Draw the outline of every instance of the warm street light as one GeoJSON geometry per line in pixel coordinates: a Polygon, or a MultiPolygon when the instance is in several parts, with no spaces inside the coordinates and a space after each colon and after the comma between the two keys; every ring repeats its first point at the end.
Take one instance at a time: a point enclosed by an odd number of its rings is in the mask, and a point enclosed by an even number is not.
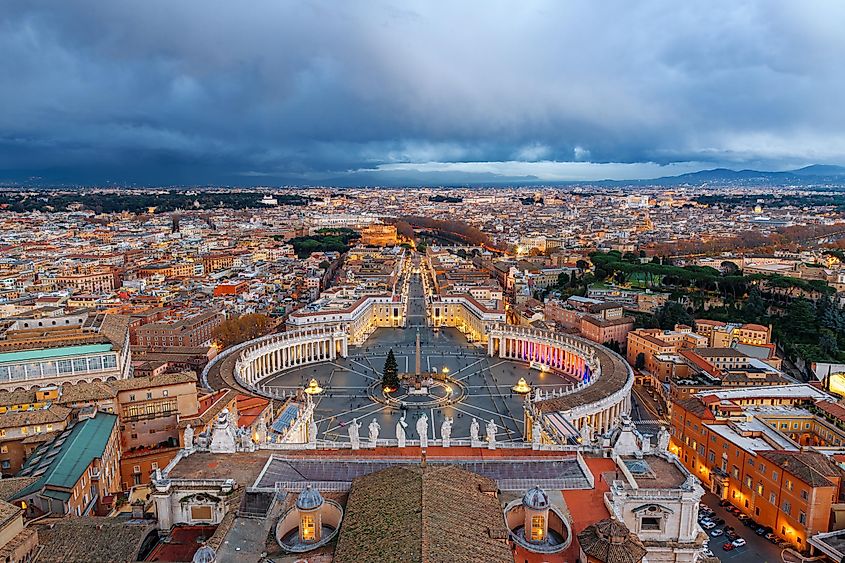
{"type": "Polygon", "coordinates": [[[316,379],[312,378],[304,391],[310,395],[314,395],[319,394],[323,392],[323,388],[320,387],[316,379]]]}
{"type": "Polygon", "coordinates": [[[517,384],[512,387],[512,390],[517,393],[523,394],[527,394],[531,391],[531,387],[527,383],[524,377],[522,377],[518,380],[517,384]]]}

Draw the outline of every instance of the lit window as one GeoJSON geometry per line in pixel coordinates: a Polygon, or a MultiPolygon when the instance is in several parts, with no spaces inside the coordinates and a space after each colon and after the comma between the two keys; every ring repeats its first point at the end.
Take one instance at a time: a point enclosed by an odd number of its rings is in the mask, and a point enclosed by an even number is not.
{"type": "Polygon", "coordinates": [[[542,541],[544,538],[544,519],[542,515],[536,515],[532,517],[531,522],[531,526],[530,541],[542,541]]]}
{"type": "Polygon", "coordinates": [[[315,521],[313,515],[304,514],[301,518],[300,526],[301,532],[301,537],[303,541],[313,541],[316,537],[316,530],[315,521]]]}

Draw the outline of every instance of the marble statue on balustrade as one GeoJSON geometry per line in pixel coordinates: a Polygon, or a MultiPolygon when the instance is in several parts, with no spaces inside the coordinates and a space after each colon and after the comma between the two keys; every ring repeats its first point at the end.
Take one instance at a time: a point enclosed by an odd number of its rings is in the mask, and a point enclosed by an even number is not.
{"type": "Polygon", "coordinates": [[[380,429],[380,425],[374,417],[368,427],[369,431],[369,448],[376,448],[380,429]]]}
{"type": "Polygon", "coordinates": [[[259,417],[259,418],[256,430],[256,437],[259,444],[262,444],[267,442],[268,435],[266,421],[264,416],[259,417]]]}
{"type": "Polygon", "coordinates": [[[453,417],[446,416],[441,426],[441,431],[442,447],[450,447],[451,435],[453,421],[453,417]]]}
{"type": "Polygon", "coordinates": [[[670,440],[670,434],[666,428],[666,427],[661,425],[657,435],[657,452],[660,453],[668,451],[670,440]]]}
{"type": "Polygon", "coordinates": [[[480,426],[477,419],[473,418],[470,427],[470,438],[472,447],[481,447],[481,442],[479,434],[480,430],[480,426]]]}
{"type": "Polygon", "coordinates": [[[580,432],[581,442],[584,445],[591,445],[595,439],[593,427],[589,423],[585,423],[580,432]]]}
{"type": "Polygon", "coordinates": [[[539,449],[541,442],[542,431],[541,426],[539,419],[535,419],[532,425],[532,449],[539,449]]]}
{"type": "Polygon", "coordinates": [[[349,424],[348,431],[349,438],[352,446],[352,450],[358,450],[360,447],[360,441],[359,432],[361,425],[357,420],[357,418],[353,418],[353,421],[349,424]]]}
{"type": "Polygon", "coordinates": [[[234,453],[237,449],[237,429],[232,423],[232,417],[229,409],[224,409],[219,415],[213,426],[209,450],[213,453],[234,453]]]}
{"type": "Polygon", "coordinates": [[[495,449],[496,445],[496,439],[497,427],[493,419],[490,419],[486,426],[486,435],[487,437],[488,449],[495,449]]]}
{"type": "Polygon", "coordinates": [[[251,452],[255,451],[255,444],[252,439],[251,434],[248,428],[242,428],[238,430],[240,447],[240,451],[251,452]]]}
{"type": "Polygon", "coordinates": [[[317,436],[317,425],[312,414],[309,418],[307,426],[307,436],[309,449],[313,449],[316,448],[317,436]]]}
{"type": "Polygon", "coordinates": [[[406,446],[406,429],[408,425],[405,421],[405,414],[403,414],[399,420],[396,425],[396,438],[398,443],[398,447],[403,448],[406,446]]]}
{"type": "Polygon", "coordinates": [[[535,387],[534,402],[538,402],[542,400],[542,392],[541,390],[538,386],[536,389],[535,387]]]}
{"type": "Polygon", "coordinates": [[[416,429],[419,436],[421,448],[426,448],[428,444],[428,438],[427,434],[428,428],[428,419],[427,415],[423,414],[418,420],[416,424],[416,429]]]}
{"type": "Polygon", "coordinates": [[[192,426],[188,425],[184,430],[183,439],[184,444],[183,449],[190,451],[194,448],[194,430],[192,426]]]}

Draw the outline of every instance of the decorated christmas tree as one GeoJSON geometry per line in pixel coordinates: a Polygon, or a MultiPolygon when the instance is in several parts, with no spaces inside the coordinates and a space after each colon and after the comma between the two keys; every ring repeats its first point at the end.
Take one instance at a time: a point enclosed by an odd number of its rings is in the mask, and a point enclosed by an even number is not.
{"type": "Polygon", "coordinates": [[[383,390],[390,391],[395,390],[399,388],[398,365],[392,349],[390,349],[386,358],[383,371],[382,386],[383,390]]]}

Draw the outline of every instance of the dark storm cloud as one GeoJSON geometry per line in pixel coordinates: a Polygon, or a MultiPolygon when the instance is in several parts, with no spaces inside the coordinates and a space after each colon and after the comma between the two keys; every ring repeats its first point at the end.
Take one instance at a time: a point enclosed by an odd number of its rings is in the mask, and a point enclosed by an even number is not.
{"type": "Polygon", "coordinates": [[[338,2],[250,1],[42,2],[6,0],[0,13],[0,174],[0,179],[35,177],[73,181],[268,183],[422,178],[470,177],[474,174],[547,179],[651,176],[716,165],[780,168],[809,162],[845,162],[845,112],[840,101],[845,82],[841,67],[845,45],[838,23],[845,20],[845,5],[838,2],[506,2],[338,2]]]}

